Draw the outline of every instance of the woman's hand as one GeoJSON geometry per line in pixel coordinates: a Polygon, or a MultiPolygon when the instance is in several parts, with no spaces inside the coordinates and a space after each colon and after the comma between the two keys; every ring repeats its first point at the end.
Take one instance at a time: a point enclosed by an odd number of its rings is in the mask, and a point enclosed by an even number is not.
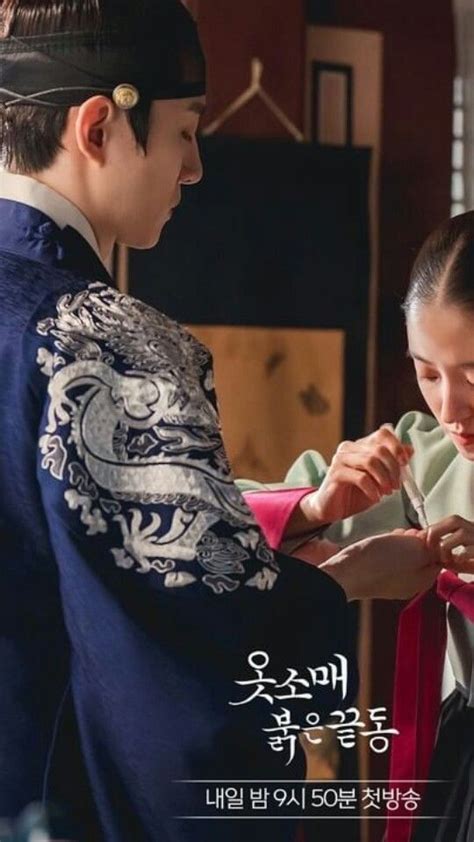
{"type": "Polygon", "coordinates": [[[391,429],[387,426],[382,426],[379,430],[368,436],[353,442],[345,441],[340,444],[331,463],[327,474],[321,486],[317,491],[307,495],[300,502],[301,511],[307,524],[315,526],[334,522],[364,511],[380,501],[385,496],[400,488],[400,468],[406,466],[413,452],[413,447],[402,444],[391,429]]]}
{"type": "Polygon", "coordinates": [[[425,532],[427,545],[432,549],[439,552],[442,565],[446,568],[459,573],[469,573],[474,574],[474,523],[456,515],[443,519],[443,520],[429,527],[425,532]]]}

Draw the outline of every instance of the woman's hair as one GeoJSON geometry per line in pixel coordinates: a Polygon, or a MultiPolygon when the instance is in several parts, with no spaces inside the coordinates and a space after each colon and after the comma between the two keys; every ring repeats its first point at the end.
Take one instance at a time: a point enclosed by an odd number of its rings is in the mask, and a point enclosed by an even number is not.
{"type": "Polygon", "coordinates": [[[412,269],[407,295],[402,308],[407,313],[421,304],[438,303],[455,305],[474,312],[474,211],[470,211],[448,220],[438,227],[425,241],[412,269]]]}
{"type": "MultiPolygon", "coordinates": [[[[95,32],[111,22],[117,23],[120,19],[127,32],[130,26],[140,21],[147,0],[0,0],[0,37],[40,35],[66,31],[86,30],[95,32]]],[[[63,106],[54,107],[33,105],[17,104],[8,106],[0,106],[0,145],[2,166],[24,174],[33,174],[49,167],[63,147],[61,141],[67,122],[69,107],[63,106]]],[[[126,113],[138,144],[146,151],[149,126],[151,101],[144,99],[131,111],[126,113]]]]}

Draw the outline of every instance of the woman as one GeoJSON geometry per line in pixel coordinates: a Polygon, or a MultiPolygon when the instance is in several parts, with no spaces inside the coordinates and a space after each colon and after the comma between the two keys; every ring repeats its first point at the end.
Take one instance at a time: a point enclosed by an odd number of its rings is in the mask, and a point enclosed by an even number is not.
{"type": "MultiPolygon", "coordinates": [[[[283,491],[275,495],[249,494],[247,499],[273,540],[299,540],[312,529],[324,532],[324,543],[308,551],[308,560],[327,558],[339,546],[392,528],[418,526],[416,513],[400,486],[401,467],[409,461],[424,498],[429,527],[427,535],[428,544],[440,546],[445,567],[456,569],[465,580],[474,560],[474,211],[445,222],[427,239],[415,263],[404,305],[408,340],[408,353],[414,364],[418,384],[431,415],[413,412],[403,416],[394,433],[388,425],[356,442],[342,442],[328,470],[319,453],[307,452],[300,457],[286,477],[286,485],[306,487],[300,492],[283,491]]],[[[448,639],[443,680],[443,697],[436,749],[424,776],[451,781],[443,794],[433,785],[427,789],[420,815],[447,816],[435,821],[418,821],[411,828],[393,822],[387,838],[396,842],[411,838],[415,842],[472,842],[474,832],[474,586],[441,577],[438,594],[449,600],[443,591],[460,592],[462,598],[449,603],[447,610],[448,639]]],[[[407,616],[420,618],[428,600],[418,601],[407,616]]],[[[434,625],[425,622],[424,644],[433,643],[434,625]]],[[[436,700],[431,699],[433,738],[438,726],[436,700]]],[[[401,653],[406,660],[413,646],[402,645],[401,653]]],[[[261,486],[243,483],[245,490],[262,490],[261,486]]]]}

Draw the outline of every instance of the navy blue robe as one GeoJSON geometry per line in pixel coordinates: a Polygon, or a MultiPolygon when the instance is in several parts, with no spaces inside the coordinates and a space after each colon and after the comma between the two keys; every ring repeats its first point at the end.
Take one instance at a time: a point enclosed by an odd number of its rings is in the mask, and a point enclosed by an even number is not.
{"type": "MultiPolygon", "coordinates": [[[[140,301],[117,293],[94,251],[74,228],[61,229],[42,212],[6,199],[0,200],[0,396],[2,411],[0,460],[0,816],[14,817],[31,801],[51,802],[66,812],[77,837],[87,842],[212,842],[242,839],[242,822],[176,820],[198,809],[194,788],[177,780],[278,779],[305,775],[301,751],[289,767],[285,755],[271,751],[261,729],[272,724],[270,704],[262,698],[237,707],[228,704],[240,696],[235,680],[250,676],[246,658],[254,650],[265,650],[271,659],[268,674],[283,680],[289,666],[298,670],[327,663],[336,652],[350,659],[348,695],[343,703],[339,689],[319,686],[317,708],[322,715],[353,700],[357,682],[344,593],[330,577],[302,562],[271,552],[234,483],[221,440],[209,352],[182,328],[140,301]]],[[[292,822],[244,821],[245,839],[290,842],[295,834],[292,822]]],[[[299,702],[298,713],[315,709],[315,702],[299,702]]]]}

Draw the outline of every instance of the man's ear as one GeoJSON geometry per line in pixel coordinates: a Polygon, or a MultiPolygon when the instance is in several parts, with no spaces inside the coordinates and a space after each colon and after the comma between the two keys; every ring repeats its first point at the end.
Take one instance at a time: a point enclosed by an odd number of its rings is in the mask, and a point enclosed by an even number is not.
{"type": "Polygon", "coordinates": [[[105,146],[108,132],[115,116],[115,107],[110,99],[101,95],[90,98],[79,107],[75,125],[75,138],[79,151],[89,160],[101,166],[105,163],[105,146]]]}

